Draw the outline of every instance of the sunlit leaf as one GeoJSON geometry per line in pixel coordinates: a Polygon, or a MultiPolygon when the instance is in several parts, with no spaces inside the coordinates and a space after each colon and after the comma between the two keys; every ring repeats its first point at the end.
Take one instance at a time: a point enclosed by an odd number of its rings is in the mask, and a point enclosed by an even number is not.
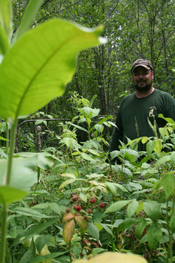
{"type": "Polygon", "coordinates": [[[81,114],[87,118],[91,119],[92,118],[96,116],[98,116],[98,115],[100,111],[100,109],[93,109],[89,107],[82,107],[84,108],[80,108],[79,110],[81,114]]]}
{"type": "Polygon", "coordinates": [[[81,153],[82,158],[88,161],[93,161],[93,158],[89,155],[85,153],[81,153]]]}
{"type": "Polygon", "coordinates": [[[101,124],[97,124],[93,127],[100,133],[102,133],[103,129],[104,131],[104,126],[101,124]]]}
{"type": "Polygon", "coordinates": [[[73,174],[68,173],[65,173],[60,175],[62,177],[67,177],[71,178],[76,179],[76,176],[73,174]]]}
{"type": "Polygon", "coordinates": [[[71,184],[77,180],[75,179],[69,179],[65,181],[59,186],[59,189],[61,189],[65,187],[67,185],[71,184]]]}
{"type": "Polygon", "coordinates": [[[9,118],[13,119],[19,116],[23,116],[31,113],[42,107],[54,98],[63,94],[65,90],[65,86],[71,79],[76,70],[76,62],[77,54],[82,50],[94,46],[99,45],[100,41],[103,42],[99,36],[102,30],[102,25],[94,29],[88,29],[77,25],[77,24],[57,19],[53,19],[40,25],[24,34],[11,48],[4,58],[0,66],[0,114],[1,118],[9,118]]]}
{"type": "Polygon", "coordinates": [[[128,204],[129,202],[130,204],[131,200],[122,200],[117,202],[116,202],[111,205],[106,209],[105,213],[117,212],[118,211],[128,204]]]}
{"type": "Polygon", "coordinates": [[[18,201],[25,197],[27,194],[27,192],[22,190],[20,190],[10,186],[0,186],[0,203],[2,204],[6,204],[6,205],[11,203],[14,202],[18,201]]]}
{"type": "MultiPolygon", "coordinates": [[[[5,36],[1,42],[1,49],[2,53],[1,58],[2,62],[0,66],[0,117],[8,121],[14,128],[17,123],[17,118],[27,115],[48,103],[52,99],[63,94],[65,90],[65,86],[71,79],[76,70],[76,61],[78,53],[82,50],[90,47],[99,45],[100,41],[99,36],[103,26],[93,29],[87,29],[70,22],[56,19],[49,21],[22,35],[31,25],[36,13],[43,2],[42,0],[32,0],[27,2],[29,2],[20,26],[16,33],[12,47],[6,52],[7,48],[5,36]],[[19,38],[17,42],[14,41],[19,38]]],[[[0,160],[0,184],[6,184],[6,179],[9,184],[19,187],[19,194],[21,189],[29,190],[36,181],[36,172],[39,167],[45,169],[49,168],[48,162],[43,159],[37,162],[38,156],[14,158],[12,163],[10,158],[12,154],[10,154],[8,165],[13,170],[11,175],[11,169],[7,170],[7,160],[0,160]]],[[[11,32],[11,9],[10,0],[0,0],[0,23],[3,29],[2,34],[6,32],[10,40],[11,32]]],[[[26,207],[22,207],[10,208],[12,213],[16,213],[21,217],[25,216],[38,220],[42,220],[43,214],[34,209],[29,209],[26,204],[26,207]]],[[[63,234],[66,244],[70,241],[73,235],[75,228],[75,224],[74,220],[70,220],[64,225],[63,234]]],[[[41,226],[39,225],[31,231],[23,231],[24,239],[33,237],[34,231],[41,232],[49,224],[45,224],[43,220],[41,226]]],[[[18,235],[14,242],[19,242],[22,230],[20,228],[20,235],[18,235]]],[[[12,129],[12,142],[14,141],[13,136],[15,129],[12,129]]],[[[49,258],[44,257],[41,262],[45,262],[49,258]]],[[[78,148],[80,145],[74,143],[73,147],[78,148]]],[[[27,263],[27,259],[23,256],[23,262],[27,263]]],[[[27,225],[23,226],[28,228],[34,224],[27,225]]],[[[12,153],[13,142],[10,149],[10,153],[12,153]]],[[[29,260],[33,260],[33,253],[29,260]]],[[[41,258],[34,261],[40,262],[41,258]]],[[[43,215],[47,218],[52,216],[43,215]]],[[[4,227],[6,228],[4,216],[4,227]]],[[[1,195],[2,200],[5,196],[1,195]]],[[[4,203],[9,200],[3,200],[4,203]]]]}
{"type": "Polygon", "coordinates": [[[116,192],[116,188],[114,184],[109,182],[106,182],[105,184],[110,191],[115,195],[117,191],[116,192]]]}

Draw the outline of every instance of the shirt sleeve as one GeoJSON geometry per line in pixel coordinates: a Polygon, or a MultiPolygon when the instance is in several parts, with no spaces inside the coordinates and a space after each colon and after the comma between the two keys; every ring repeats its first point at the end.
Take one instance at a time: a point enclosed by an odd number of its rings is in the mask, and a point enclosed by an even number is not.
{"type": "Polygon", "coordinates": [[[166,116],[163,117],[168,117],[174,120],[175,122],[175,99],[169,94],[167,94],[167,98],[166,102],[167,106],[166,116]]]}

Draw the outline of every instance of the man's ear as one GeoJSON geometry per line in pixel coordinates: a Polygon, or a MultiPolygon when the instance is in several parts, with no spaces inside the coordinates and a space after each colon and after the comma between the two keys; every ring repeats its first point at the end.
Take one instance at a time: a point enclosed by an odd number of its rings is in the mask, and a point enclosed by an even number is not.
{"type": "Polygon", "coordinates": [[[152,79],[154,79],[154,71],[152,71],[152,79]]]}

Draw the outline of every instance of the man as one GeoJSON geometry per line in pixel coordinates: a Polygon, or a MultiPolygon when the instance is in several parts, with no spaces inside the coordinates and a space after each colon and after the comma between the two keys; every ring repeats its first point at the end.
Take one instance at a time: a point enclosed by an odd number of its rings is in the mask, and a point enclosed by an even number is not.
{"type": "MultiPolygon", "coordinates": [[[[161,127],[165,126],[166,122],[164,119],[158,117],[159,114],[163,114],[164,117],[168,117],[175,120],[175,101],[173,97],[169,94],[165,92],[155,89],[152,82],[154,78],[154,72],[153,67],[150,61],[146,59],[137,59],[133,64],[131,70],[132,78],[135,88],[135,92],[132,94],[125,97],[122,102],[120,106],[116,121],[116,127],[113,132],[112,140],[110,146],[110,152],[114,151],[119,149],[120,141],[126,143],[128,138],[132,140],[140,137],[145,136],[150,137],[155,135],[153,131],[148,122],[148,118],[152,124],[156,121],[157,127],[161,127]]],[[[143,150],[143,146],[142,144],[138,150],[143,150]]]]}

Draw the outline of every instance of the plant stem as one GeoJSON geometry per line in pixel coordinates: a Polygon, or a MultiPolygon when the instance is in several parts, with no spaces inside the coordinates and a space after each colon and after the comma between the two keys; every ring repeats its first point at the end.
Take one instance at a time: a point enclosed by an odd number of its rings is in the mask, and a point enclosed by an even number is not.
{"type": "Polygon", "coordinates": [[[169,255],[170,263],[173,263],[173,255],[172,251],[173,243],[173,239],[171,231],[169,229],[169,255]]]}
{"type": "Polygon", "coordinates": [[[4,202],[3,206],[2,219],[1,235],[2,233],[1,240],[1,244],[0,257],[0,261],[1,263],[5,263],[6,247],[6,237],[7,221],[7,217],[8,215],[7,210],[7,206],[4,202]]]}
{"type": "Polygon", "coordinates": [[[72,262],[71,251],[71,240],[69,243],[69,251],[70,263],[72,262]]]}
{"type": "MultiPolygon", "coordinates": [[[[169,252],[170,262],[173,263],[173,235],[171,230],[168,226],[169,238],[169,252]]],[[[173,202],[172,211],[172,215],[174,212],[174,194],[173,196],[173,202]]],[[[168,205],[168,200],[167,203],[168,205]]]]}
{"type": "Polygon", "coordinates": [[[6,140],[7,138],[6,145],[6,153],[8,156],[9,146],[9,131],[7,121],[6,124],[6,140]]]}
{"type": "Polygon", "coordinates": [[[16,131],[17,118],[12,125],[10,137],[10,146],[8,160],[7,172],[7,176],[6,185],[10,185],[11,179],[12,165],[12,161],[14,150],[15,139],[16,131]]]}
{"type": "Polygon", "coordinates": [[[40,167],[38,167],[37,170],[37,180],[39,183],[40,177],[40,167]]]}
{"type": "MultiPolygon", "coordinates": [[[[7,240],[6,236],[7,228],[8,207],[7,203],[4,200],[3,205],[2,223],[2,228],[1,245],[0,262],[3,263],[5,263],[6,251],[7,240]]],[[[7,185],[9,186],[11,181],[12,167],[12,161],[14,150],[15,139],[16,131],[17,118],[16,118],[12,125],[11,131],[10,146],[8,158],[7,170],[6,187],[7,185]]],[[[8,150],[7,151],[8,153],[8,150]]]]}

